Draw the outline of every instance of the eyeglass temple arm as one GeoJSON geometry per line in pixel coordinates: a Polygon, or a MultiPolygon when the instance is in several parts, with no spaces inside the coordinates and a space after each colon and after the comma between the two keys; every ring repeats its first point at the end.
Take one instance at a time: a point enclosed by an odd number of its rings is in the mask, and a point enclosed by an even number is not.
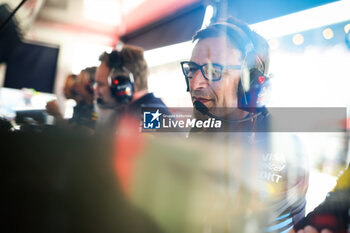
{"type": "Polygon", "coordinates": [[[187,77],[185,76],[186,83],[187,87],[186,92],[189,92],[189,81],[187,77]]]}

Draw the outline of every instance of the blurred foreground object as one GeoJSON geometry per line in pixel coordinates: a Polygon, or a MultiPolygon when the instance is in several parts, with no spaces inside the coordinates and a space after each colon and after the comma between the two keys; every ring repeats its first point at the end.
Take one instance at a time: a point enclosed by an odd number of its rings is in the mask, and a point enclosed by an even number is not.
{"type": "Polygon", "coordinates": [[[117,173],[122,182],[123,191],[131,198],[132,203],[147,213],[167,232],[262,232],[273,219],[280,215],[280,211],[288,210],[288,206],[301,196],[304,190],[298,190],[299,181],[298,175],[300,167],[293,161],[286,159],[285,164],[288,170],[285,177],[273,177],[275,182],[267,181],[266,165],[274,166],[274,170],[279,168],[276,161],[269,163],[263,160],[265,156],[259,153],[248,153],[253,151],[244,147],[238,142],[233,142],[228,146],[224,141],[200,139],[183,140],[171,134],[163,133],[153,135],[143,134],[136,136],[131,131],[128,136],[124,135],[119,145],[125,145],[123,151],[118,145],[119,151],[116,160],[117,173]]]}
{"type": "Polygon", "coordinates": [[[322,203],[304,218],[294,227],[296,231],[304,228],[307,226],[311,226],[316,228],[320,232],[325,229],[327,229],[334,233],[344,233],[349,232],[350,216],[350,168],[349,166],[339,178],[335,187],[327,196],[324,202],[322,203]]]}
{"type": "Polygon", "coordinates": [[[109,141],[105,138],[89,137],[74,130],[67,131],[52,126],[40,132],[34,131],[22,131],[8,132],[7,127],[1,127],[0,138],[2,143],[1,164],[1,175],[4,179],[2,183],[1,214],[1,227],[10,233],[41,233],[56,232],[65,233],[78,232],[85,233],[118,232],[161,232],[149,217],[131,205],[121,192],[111,164],[112,159],[109,141]]]}

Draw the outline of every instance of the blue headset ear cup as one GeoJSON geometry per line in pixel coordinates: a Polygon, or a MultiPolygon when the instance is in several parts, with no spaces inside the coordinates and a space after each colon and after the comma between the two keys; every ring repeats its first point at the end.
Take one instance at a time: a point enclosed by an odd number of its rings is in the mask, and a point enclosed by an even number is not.
{"type": "Polygon", "coordinates": [[[249,112],[255,112],[257,108],[261,108],[265,106],[266,102],[266,98],[270,89],[270,82],[268,77],[264,75],[261,71],[256,68],[254,68],[250,70],[250,77],[249,90],[244,90],[242,85],[241,80],[240,80],[238,88],[238,108],[249,112]]]}
{"type": "Polygon", "coordinates": [[[256,55],[253,48],[249,53],[247,53],[243,61],[242,66],[241,78],[239,82],[237,93],[238,98],[237,103],[238,108],[250,112],[255,112],[259,108],[264,107],[265,103],[264,99],[265,91],[269,89],[270,83],[268,77],[264,75],[264,63],[256,55]]]}

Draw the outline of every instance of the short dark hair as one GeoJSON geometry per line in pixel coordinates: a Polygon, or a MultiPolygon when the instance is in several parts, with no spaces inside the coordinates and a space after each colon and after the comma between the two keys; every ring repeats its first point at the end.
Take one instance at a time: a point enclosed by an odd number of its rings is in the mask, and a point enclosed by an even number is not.
{"type": "MultiPolygon", "coordinates": [[[[144,50],[141,48],[136,46],[130,45],[124,45],[122,50],[118,53],[121,57],[122,62],[124,67],[130,71],[133,74],[134,78],[134,84],[135,88],[137,91],[146,90],[148,89],[148,67],[146,61],[144,57],[144,50]]],[[[114,65],[110,63],[110,54],[112,53],[108,53],[104,52],[100,57],[99,60],[102,62],[106,63],[109,68],[111,69],[114,65]]]]}
{"type": "Polygon", "coordinates": [[[96,77],[96,73],[97,67],[93,66],[95,67],[88,67],[83,70],[83,72],[86,72],[88,74],[89,78],[89,79],[91,82],[95,82],[96,77]]]}
{"type": "Polygon", "coordinates": [[[262,61],[264,68],[264,73],[268,73],[269,59],[269,46],[267,41],[260,35],[254,31],[252,31],[246,23],[232,17],[230,17],[224,20],[218,20],[217,22],[210,24],[207,28],[197,31],[193,37],[193,41],[206,39],[206,38],[223,36],[227,37],[227,38],[231,45],[235,47],[245,56],[249,51],[252,48],[255,55],[262,61]]]}

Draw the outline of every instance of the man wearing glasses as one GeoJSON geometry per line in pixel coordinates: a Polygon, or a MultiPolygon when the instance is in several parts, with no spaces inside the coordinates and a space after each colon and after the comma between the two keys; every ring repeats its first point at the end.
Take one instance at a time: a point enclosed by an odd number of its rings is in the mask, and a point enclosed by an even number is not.
{"type": "MultiPolygon", "coordinates": [[[[258,88],[263,89],[267,87],[267,81],[265,75],[267,73],[269,60],[268,56],[268,45],[265,39],[242,24],[243,29],[236,25],[225,22],[213,24],[207,28],[198,32],[193,39],[197,44],[193,50],[191,60],[187,62],[181,62],[182,69],[190,92],[193,104],[200,102],[202,107],[208,108],[209,112],[213,111],[218,113],[217,117],[229,120],[242,120],[255,110],[261,110],[263,106],[259,106],[259,100],[253,98],[247,90],[252,83],[259,84],[258,88]],[[225,111],[217,112],[220,108],[222,111],[225,107],[225,111]]],[[[256,93],[256,86],[251,85],[256,93]]],[[[194,114],[198,114],[197,110],[194,114]]]]}
{"type": "MultiPolygon", "coordinates": [[[[236,188],[250,186],[255,187],[249,192],[241,195],[241,199],[234,203],[231,209],[237,209],[237,205],[242,204],[242,200],[247,200],[247,204],[241,216],[252,215],[251,210],[262,213],[266,212],[255,225],[248,221],[249,227],[260,226],[251,232],[288,232],[305,214],[305,194],[307,189],[308,175],[304,158],[298,147],[297,142],[290,143],[290,135],[275,135],[269,131],[269,117],[263,101],[269,82],[268,76],[269,54],[267,41],[255,32],[250,30],[249,25],[229,17],[226,21],[214,23],[196,33],[192,40],[196,42],[190,61],[180,62],[194,107],[194,114],[196,118],[215,118],[221,120],[231,133],[221,134],[209,134],[210,143],[214,142],[219,161],[223,157],[227,158],[224,166],[227,174],[224,191],[237,195],[244,188],[236,188]],[[253,178],[243,185],[242,180],[249,175],[253,178]],[[237,179],[237,174],[232,180],[232,170],[239,174],[237,179]],[[264,181],[262,187],[253,189],[262,184],[260,180],[264,181]],[[253,198],[257,189],[258,191],[257,197],[253,198]],[[260,204],[266,208],[258,209],[260,204]]],[[[227,228],[240,233],[240,229],[232,229],[245,223],[233,218],[227,228]],[[231,224],[234,220],[238,224],[231,224]]],[[[195,129],[190,132],[199,132],[195,129]]],[[[200,132],[206,131],[200,128],[200,132]]]]}

